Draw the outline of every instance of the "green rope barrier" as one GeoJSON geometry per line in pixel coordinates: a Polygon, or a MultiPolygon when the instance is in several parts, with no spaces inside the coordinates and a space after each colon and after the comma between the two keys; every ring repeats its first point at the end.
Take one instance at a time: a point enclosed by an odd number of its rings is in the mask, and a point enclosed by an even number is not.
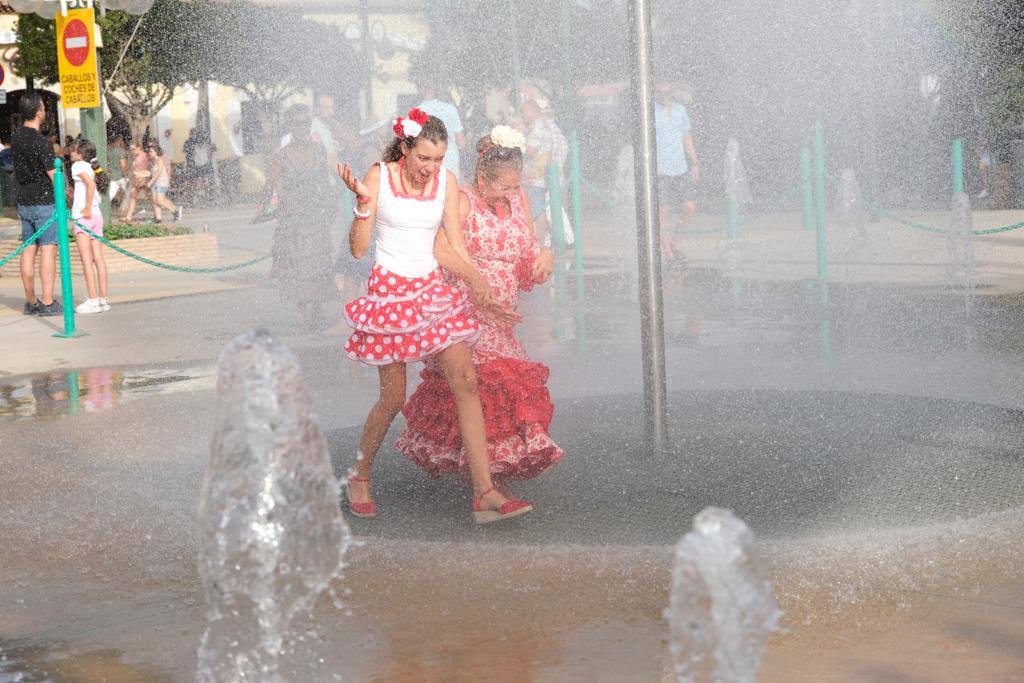
{"type": "MultiPolygon", "coordinates": [[[[936,234],[947,234],[948,229],[921,223],[906,219],[868,199],[862,199],[863,207],[877,216],[884,217],[901,224],[919,230],[936,234]]],[[[974,230],[973,234],[978,236],[1002,233],[1024,228],[1024,221],[1013,224],[986,229],[974,230]]],[[[839,180],[829,172],[826,177],[833,185],[838,184],[839,180]]]]}
{"type": "Polygon", "coordinates": [[[583,187],[602,203],[609,208],[616,208],[616,204],[606,197],[604,192],[594,185],[591,181],[582,178],[583,187]]]}
{"type": "Polygon", "coordinates": [[[8,255],[0,260],[0,267],[2,267],[22,253],[25,249],[38,239],[42,234],[54,221],[54,217],[51,216],[49,220],[15,250],[8,255]]]}
{"type": "Polygon", "coordinates": [[[149,265],[173,271],[195,273],[209,273],[230,271],[244,268],[269,259],[272,255],[264,255],[249,261],[220,267],[194,268],[163,263],[133,253],[119,246],[102,236],[96,234],[75,220],[74,222],[82,231],[124,255],[149,265]]]}

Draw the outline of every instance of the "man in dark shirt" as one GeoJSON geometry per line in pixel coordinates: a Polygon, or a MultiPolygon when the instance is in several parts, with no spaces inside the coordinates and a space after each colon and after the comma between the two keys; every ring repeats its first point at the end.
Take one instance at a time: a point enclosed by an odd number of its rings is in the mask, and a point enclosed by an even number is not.
{"type": "MultiPolygon", "coordinates": [[[[22,240],[28,239],[51,218],[55,210],[53,189],[54,153],[52,145],[39,131],[45,119],[45,106],[37,92],[27,92],[20,98],[19,109],[22,125],[12,136],[12,146],[17,204],[22,223],[22,240]]],[[[55,316],[64,313],[60,301],[54,298],[57,246],[57,229],[68,227],[51,224],[36,241],[22,252],[20,259],[21,274],[26,300],[23,313],[27,315],[55,316]],[[35,259],[38,250],[40,254],[40,270],[42,297],[38,299],[35,292],[35,259]]]]}

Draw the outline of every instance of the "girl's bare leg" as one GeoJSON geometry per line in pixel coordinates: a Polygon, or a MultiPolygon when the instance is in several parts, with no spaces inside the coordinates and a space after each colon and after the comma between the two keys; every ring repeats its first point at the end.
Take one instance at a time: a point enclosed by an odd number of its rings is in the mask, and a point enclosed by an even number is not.
{"type": "Polygon", "coordinates": [[[108,295],[108,282],[107,267],[103,250],[103,244],[97,240],[91,240],[93,260],[96,269],[99,298],[106,299],[108,295]]]}
{"type": "Polygon", "coordinates": [[[135,212],[139,190],[133,186],[128,194],[128,203],[124,215],[124,220],[129,223],[132,221],[134,212],[135,212]]]}
{"type": "Polygon", "coordinates": [[[494,488],[490,472],[483,413],[478,392],[476,373],[471,362],[470,349],[466,343],[458,343],[441,352],[438,357],[443,366],[456,402],[463,444],[466,448],[474,494],[478,496],[487,491],[480,501],[486,509],[497,509],[509,499],[494,488]]]}
{"type": "MultiPolygon", "coordinates": [[[[404,363],[393,363],[379,368],[380,392],[378,400],[370,411],[365,424],[354,469],[356,478],[370,480],[373,462],[391,424],[405,403],[406,397],[406,368],[404,363]]],[[[354,503],[370,502],[372,498],[368,481],[350,481],[349,486],[354,503]]]]}
{"type": "Polygon", "coordinates": [[[152,191],[150,193],[151,202],[153,207],[154,217],[157,222],[161,222],[162,218],[161,204],[159,200],[159,193],[152,191]]]}
{"type": "Polygon", "coordinates": [[[79,232],[74,236],[83,267],[83,271],[86,282],[87,292],[88,298],[93,299],[98,298],[97,279],[93,266],[93,253],[91,243],[93,239],[83,232],[79,232]]]}

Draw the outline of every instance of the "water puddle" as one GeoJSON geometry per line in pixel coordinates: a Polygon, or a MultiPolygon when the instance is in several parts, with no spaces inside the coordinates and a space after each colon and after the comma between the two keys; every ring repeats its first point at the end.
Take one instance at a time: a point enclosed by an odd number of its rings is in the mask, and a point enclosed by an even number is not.
{"type": "Polygon", "coordinates": [[[99,367],[68,371],[54,371],[21,376],[0,378],[0,418],[16,419],[48,417],[65,414],[104,412],[126,402],[147,396],[212,389],[216,383],[212,366],[196,366],[185,368],[148,368],[130,369],[99,367]]]}

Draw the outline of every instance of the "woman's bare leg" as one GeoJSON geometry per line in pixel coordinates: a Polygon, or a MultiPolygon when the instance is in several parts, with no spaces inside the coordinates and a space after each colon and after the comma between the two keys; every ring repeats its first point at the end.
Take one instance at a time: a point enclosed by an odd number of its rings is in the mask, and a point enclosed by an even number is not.
{"type": "MultiPolygon", "coordinates": [[[[356,478],[370,480],[373,462],[391,424],[405,403],[406,395],[406,367],[402,362],[379,367],[380,393],[378,400],[370,411],[365,424],[354,469],[356,478]]],[[[372,500],[369,481],[350,481],[349,486],[354,503],[368,502],[372,500]]]]}
{"type": "Polygon", "coordinates": [[[91,240],[93,258],[93,262],[96,268],[98,292],[101,299],[106,299],[108,295],[108,278],[107,267],[103,250],[103,244],[98,240],[91,240]]]}
{"type": "Polygon", "coordinates": [[[94,299],[98,298],[97,276],[93,266],[93,261],[92,238],[84,232],[78,232],[75,236],[75,240],[82,264],[83,268],[83,273],[86,281],[87,293],[89,299],[94,299]]]}
{"type": "Polygon", "coordinates": [[[471,362],[470,349],[466,343],[458,343],[441,352],[438,357],[442,364],[456,402],[463,444],[466,448],[474,494],[478,496],[487,491],[481,500],[485,508],[496,509],[509,499],[494,488],[491,476],[483,414],[478,391],[476,374],[471,362]]]}

